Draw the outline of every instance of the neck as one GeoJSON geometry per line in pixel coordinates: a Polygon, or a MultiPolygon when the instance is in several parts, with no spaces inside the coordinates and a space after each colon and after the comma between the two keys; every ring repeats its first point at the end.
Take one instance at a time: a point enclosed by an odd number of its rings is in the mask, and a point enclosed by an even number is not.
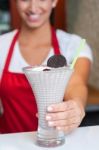
{"type": "Polygon", "coordinates": [[[26,43],[28,42],[28,45],[30,43],[35,44],[33,45],[40,43],[38,44],[45,42],[46,41],[50,41],[51,39],[51,28],[50,23],[48,23],[38,28],[35,28],[31,29],[23,25],[22,25],[19,38],[19,41],[22,41],[26,43]]]}

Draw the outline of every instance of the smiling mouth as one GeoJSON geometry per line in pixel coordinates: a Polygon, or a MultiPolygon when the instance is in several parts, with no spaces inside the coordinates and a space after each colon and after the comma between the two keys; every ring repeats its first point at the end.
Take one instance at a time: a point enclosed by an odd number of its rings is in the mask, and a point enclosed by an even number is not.
{"type": "Polygon", "coordinates": [[[38,21],[40,17],[40,15],[38,14],[31,13],[27,13],[26,15],[29,21],[33,22],[34,21],[38,21]]]}

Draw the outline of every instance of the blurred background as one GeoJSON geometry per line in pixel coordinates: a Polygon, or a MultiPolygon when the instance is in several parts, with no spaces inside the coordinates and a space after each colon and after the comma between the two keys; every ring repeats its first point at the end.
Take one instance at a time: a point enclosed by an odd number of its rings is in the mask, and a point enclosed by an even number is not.
{"type": "MultiPolygon", "coordinates": [[[[86,116],[83,121],[81,125],[94,125],[99,124],[99,26],[99,0],[59,0],[59,2],[55,10],[54,11],[54,18],[52,18],[53,23],[56,28],[59,28],[71,33],[74,33],[79,35],[86,39],[91,48],[92,48],[93,52],[94,61],[93,64],[88,85],[89,93],[88,99],[88,103],[86,109],[86,116]]],[[[2,34],[11,30],[19,27],[20,25],[20,19],[17,12],[15,5],[15,1],[13,0],[0,0],[0,34],[2,34]]]]}
{"type": "Polygon", "coordinates": [[[11,20],[10,21],[11,17],[10,19],[9,6],[9,2],[6,0],[0,0],[0,35],[2,33],[10,30],[10,22],[11,20]]]}

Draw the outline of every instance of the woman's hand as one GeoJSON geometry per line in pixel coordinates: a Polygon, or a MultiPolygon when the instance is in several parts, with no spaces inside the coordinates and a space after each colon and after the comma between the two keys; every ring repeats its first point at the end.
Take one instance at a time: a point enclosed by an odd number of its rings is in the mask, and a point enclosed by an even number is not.
{"type": "Polygon", "coordinates": [[[59,130],[63,130],[66,133],[70,132],[78,127],[80,124],[85,115],[85,112],[83,107],[80,103],[79,101],[81,101],[77,98],[75,99],[66,101],[59,104],[55,104],[48,107],[48,112],[46,116],[46,120],[48,121],[48,125],[51,127],[55,127],[59,130]]]}

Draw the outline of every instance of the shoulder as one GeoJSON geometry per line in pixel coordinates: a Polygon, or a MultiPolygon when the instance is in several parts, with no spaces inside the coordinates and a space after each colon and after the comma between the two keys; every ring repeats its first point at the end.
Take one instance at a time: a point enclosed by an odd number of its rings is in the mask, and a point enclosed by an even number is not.
{"type": "Polygon", "coordinates": [[[17,31],[18,30],[14,30],[14,31],[9,32],[2,35],[0,35],[0,58],[6,55],[8,51],[11,44],[11,42],[14,36],[17,31]]]}
{"type": "MultiPolygon", "coordinates": [[[[75,56],[75,54],[80,45],[83,38],[81,36],[74,34],[69,33],[61,30],[57,30],[56,33],[59,43],[60,47],[61,50],[64,55],[68,55],[71,60],[72,62],[72,60],[75,56]]],[[[79,57],[85,57],[92,61],[93,60],[91,47],[90,47],[88,43],[86,42],[84,49],[80,52],[79,57]]]]}
{"type": "Polygon", "coordinates": [[[73,49],[71,48],[76,49],[76,46],[77,48],[82,39],[81,37],[75,34],[72,34],[58,29],[57,31],[56,29],[57,40],[58,38],[59,45],[62,51],[64,51],[65,49],[65,51],[69,49],[73,49]]]}
{"type": "Polygon", "coordinates": [[[57,37],[59,41],[63,40],[61,41],[66,42],[67,40],[68,44],[72,44],[76,42],[76,44],[80,42],[82,39],[82,37],[78,36],[80,35],[69,33],[68,32],[58,29],[57,28],[56,33],[57,37]]]}
{"type": "Polygon", "coordinates": [[[11,31],[6,33],[5,33],[1,35],[0,34],[0,39],[5,38],[11,36],[13,36],[17,31],[17,29],[11,31]]]}
{"type": "Polygon", "coordinates": [[[72,37],[72,34],[69,33],[59,29],[57,29],[56,32],[57,37],[59,41],[61,40],[70,41],[72,37]]]}
{"type": "Polygon", "coordinates": [[[13,38],[17,31],[18,30],[13,30],[15,31],[12,31],[8,33],[1,35],[0,36],[0,74],[2,69],[3,69],[7,55],[11,44],[13,38]]]}
{"type": "Polygon", "coordinates": [[[13,30],[13,31],[0,35],[0,42],[1,44],[0,45],[5,44],[6,41],[7,43],[6,44],[10,41],[11,41],[13,37],[17,31],[18,30],[13,30]]]}

